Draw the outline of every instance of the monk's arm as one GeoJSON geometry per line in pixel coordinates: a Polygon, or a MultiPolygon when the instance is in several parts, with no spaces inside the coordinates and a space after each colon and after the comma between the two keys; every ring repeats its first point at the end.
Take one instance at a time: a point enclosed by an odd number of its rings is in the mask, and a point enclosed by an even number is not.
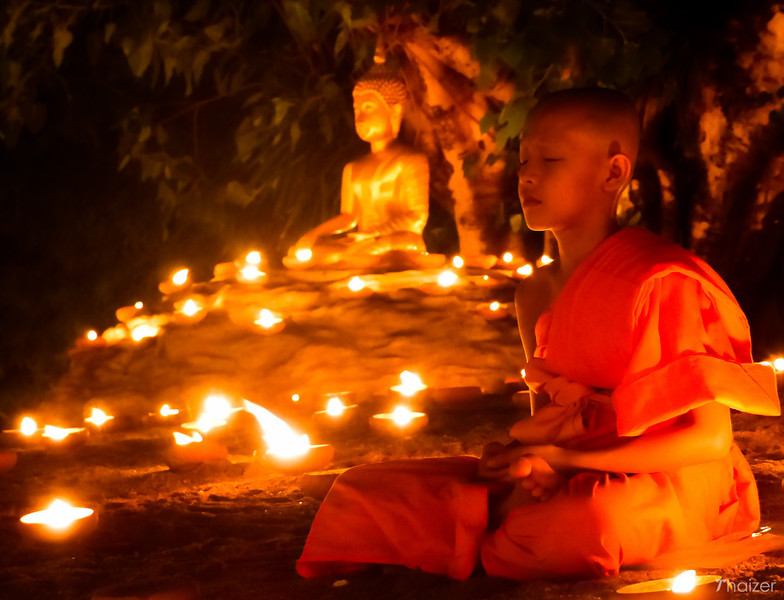
{"type": "Polygon", "coordinates": [[[626,440],[610,448],[590,450],[578,450],[550,446],[523,446],[518,450],[522,455],[527,453],[541,456],[555,469],[562,472],[591,470],[622,473],[647,473],[667,471],[722,458],[729,453],[733,440],[729,409],[716,402],[710,402],[688,412],[669,427],[626,440]]]}

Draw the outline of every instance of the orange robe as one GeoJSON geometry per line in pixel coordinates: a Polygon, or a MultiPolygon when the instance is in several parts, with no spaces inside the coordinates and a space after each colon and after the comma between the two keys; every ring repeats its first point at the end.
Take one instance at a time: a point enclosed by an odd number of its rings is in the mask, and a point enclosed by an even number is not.
{"type": "MultiPolygon", "coordinates": [[[[522,580],[556,577],[593,577],[617,573],[620,566],[643,563],[659,556],[722,538],[749,534],[758,527],[760,513],[756,486],[749,465],[735,445],[726,458],[669,472],[628,474],[579,472],[550,501],[514,508],[497,530],[488,530],[488,493],[498,484],[478,480],[476,457],[396,461],[354,467],[338,477],[316,516],[297,569],[303,577],[349,573],[368,564],[395,564],[461,579],[469,577],[480,562],[488,574],[522,580]]],[[[533,443],[551,443],[578,448],[595,448],[663,427],[691,409],[712,401],[755,414],[776,415],[780,412],[773,369],[752,362],[747,320],[726,285],[700,258],[640,228],[628,228],[608,237],[575,272],[549,311],[538,321],[536,359],[531,365],[531,387],[550,393],[550,404],[516,426],[515,435],[529,436],[533,443]]]]}

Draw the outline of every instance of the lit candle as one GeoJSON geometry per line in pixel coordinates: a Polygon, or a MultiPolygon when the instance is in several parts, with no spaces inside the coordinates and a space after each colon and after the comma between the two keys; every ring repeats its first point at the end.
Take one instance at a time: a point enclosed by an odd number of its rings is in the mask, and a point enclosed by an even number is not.
{"type": "Polygon", "coordinates": [[[426,293],[432,295],[444,295],[450,293],[460,282],[460,277],[452,270],[448,269],[441,272],[438,276],[435,281],[428,281],[421,285],[420,289],[426,293]]]}
{"type": "Polygon", "coordinates": [[[407,398],[412,398],[427,387],[418,375],[405,369],[400,375],[400,379],[401,383],[390,388],[393,391],[407,398]]]}
{"type": "Polygon", "coordinates": [[[89,417],[85,418],[85,422],[89,423],[97,428],[101,428],[105,423],[116,418],[113,416],[107,415],[107,413],[99,408],[93,407],[89,417]]]}
{"type": "Polygon", "coordinates": [[[45,425],[41,437],[51,442],[56,446],[68,445],[72,445],[85,442],[89,433],[85,427],[63,428],[50,425],[45,425]]]}
{"type": "Polygon", "coordinates": [[[195,295],[197,296],[189,296],[188,298],[175,302],[174,305],[176,320],[181,323],[196,323],[202,320],[207,314],[206,301],[203,296],[195,295]]]}
{"type": "Polygon", "coordinates": [[[526,278],[533,274],[534,269],[532,264],[526,263],[517,269],[516,272],[521,278],[526,278]]]}
{"type": "Polygon", "coordinates": [[[228,459],[228,451],[226,447],[214,440],[209,439],[205,440],[197,431],[191,436],[178,432],[173,432],[174,442],[164,454],[164,458],[171,471],[175,472],[189,470],[203,463],[224,461],[228,459]]]}
{"type": "Polygon", "coordinates": [[[101,335],[101,339],[107,344],[114,344],[127,339],[129,332],[125,325],[119,325],[106,329],[101,335]]]}
{"type": "Polygon", "coordinates": [[[237,280],[244,283],[259,283],[266,277],[266,273],[260,270],[256,264],[247,264],[240,267],[237,272],[237,280]]]}
{"type": "Polygon", "coordinates": [[[365,284],[360,277],[354,275],[349,281],[347,285],[349,289],[353,292],[359,292],[366,288],[365,284]]]}
{"type": "Polygon", "coordinates": [[[543,254],[536,262],[536,266],[539,267],[545,266],[553,262],[554,259],[553,259],[549,256],[547,254],[543,254]]]}
{"type": "Polygon", "coordinates": [[[189,281],[189,269],[183,268],[174,272],[170,279],[159,283],[159,291],[165,295],[168,295],[177,292],[182,291],[188,287],[189,281]]]}
{"type": "Polygon", "coordinates": [[[307,262],[311,260],[313,255],[312,250],[308,248],[298,249],[295,253],[297,260],[301,262],[307,262]]]}
{"type": "Polygon", "coordinates": [[[46,541],[62,541],[86,535],[94,530],[97,524],[97,515],[92,509],[84,507],[75,507],[62,499],[55,499],[46,509],[24,515],[20,520],[22,531],[33,538],[46,541]]]}
{"type": "Polygon", "coordinates": [[[317,411],[313,414],[313,418],[316,424],[329,428],[340,426],[345,426],[352,421],[352,418],[355,413],[356,404],[345,404],[341,396],[345,397],[350,394],[338,394],[334,395],[330,395],[327,401],[326,408],[323,410],[317,411]]]}
{"type": "Polygon", "coordinates": [[[137,316],[144,306],[142,301],[138,301],[132,305],[119,308],[114,312],[118,321],[124,323],[137,316]]]}
{"type": "Polygon", "coordinates": [[[3,430],[3,433],[17,441],[28,441],[33,439],[40,430],[39,429],[35,420],[31,417],[24,417],[20,423],[19,429],[3,430]]]}
{"type": "Polygon", "coordinates": [[[465,263],[465,262],[461,256],[457,255],[453,257],[452,262],[453,267],[459,269],[463,267],[465,263]]]}
{"type": "Polygon", "coordinates": [[[280,332],[285,326],[285,322],[281,315],[265,308],[260,310],[257,317],[254,322],[259,328],[260,331],[270,334],[280,332]]]}
{"type": "Polygon", "coordinates": [[[382,413],[374,415],[370,418],[370,426],[377,431],[384,433],[401,434],[399,433],[411,434],[423,428],[428,423],[428,418],[426,414],[421,412],[415,412],[402,405],[398,405],[391,413],[382,413]]]}
{"type": "Polygon", "coordinates": [[[291,473],[301,473],[322,469],[331,462],[335,451],[329,444],[311,445],[307,434],[298,434],[284,421],[266,409],[244,399],[244,408],[256,418],[263,432],[262,437],[268,449],[260,457],[260,464],[256,464],[262,471],[271,469],[282,472],[291,473]]]}
{"type": "Polygon", "coordinates": [[[148,338],[156,337],[160,331],[160,327],[151,322],[134,319],[134,321],[138,321],[134,325],[130,326],[130,336],[136,343],[148,338]]]}
{"type": "Polygon", "coordinates": [[[487,320],[496,320],[506,318],[509,314],[509,304],[503,303],[496,301],[488,303],[482,303],[476,306],[476,310],[481,316],[487,320]]]}
{"type": "Polygon", "coordinates": [[[681,573],[677,577],[646,581],[622,587],[615,591],[619,594],[644,594],[646,598],[660,597],[662,598],[669,597],[673,599],[680,597],[696,597],[697,593],[703,591],[711,596],[717,598],[722,596],[720,587],[717,583],[722,577],[714,575],[697,576],[695,570],[689,570],[681,573]]]}
{"type": "Polygon", "coordinates": [[[182,424],[182,428],[196,430],[202,433],[206,433],[213,429],[225,426],[233,413],[242,409],[238,407],[233,407],[231,403],[226,397],[219,394],[213,394],[208,396],[205,400],[202,414],[196,421],[182,424]]]}

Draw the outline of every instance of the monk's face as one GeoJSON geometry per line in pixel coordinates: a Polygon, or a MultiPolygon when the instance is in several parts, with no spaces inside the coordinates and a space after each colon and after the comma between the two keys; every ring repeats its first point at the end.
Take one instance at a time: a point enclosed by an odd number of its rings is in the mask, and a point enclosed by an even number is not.
{"type": "Polygon", "coordinates": [[[362,91],[354,94],[355,127],[359,137],[366,142],[384,141],[396,137],[392,121],[391,111],[379,95],[371,91],[362,91]]]}
{"type": "Polygon", "coordinates": [[[591,214],[600,209],[605,211],[606,196],[602,190],[607,164],[607,148],[587,124],[585,112],[579,110],[559,108],[535,111],[527,124],[520,144],[520,166],[518,174],[518,191],[527,226],[534,230],[551,230],[555,232],[581,226],[591,214]]]}

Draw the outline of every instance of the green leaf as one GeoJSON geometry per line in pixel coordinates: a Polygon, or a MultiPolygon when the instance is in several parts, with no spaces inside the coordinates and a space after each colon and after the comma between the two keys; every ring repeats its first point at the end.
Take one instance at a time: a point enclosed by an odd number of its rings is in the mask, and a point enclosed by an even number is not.
{"type": "Polygon", "coordinates": [[[141,78],[151,62],[153,53],[153,40],[152,36],[148,34],[140,43],[135,43],[131,38],[124,38],[122,45],[132,72],[136,78],[141,78]]]}
{"type": "Polygon", "coordinates": [[[275,109],[275,114],[273,119],[273,123],[275,126],[279,126],[284,119],[290,107],[293,106],[293,103],[287,100],[280,98],[274,98],[272,99],[275,109]]]}
{"type": "Polygon", "coordinates": [[[62,62],[65,49],[70,45],[73,39],[72,33],[68,30],[66,25],[62,24],[58,24],[53,33],[53,49],[52,53],[55,66],[59,67],[62,62]]]}
{"type": "Polygon", "coordinates": [[[486,133],[497,124],[497,118],[496,114],[492,110],[488,110],[479,121],[480,133],[484,134],[486,133]]]}

